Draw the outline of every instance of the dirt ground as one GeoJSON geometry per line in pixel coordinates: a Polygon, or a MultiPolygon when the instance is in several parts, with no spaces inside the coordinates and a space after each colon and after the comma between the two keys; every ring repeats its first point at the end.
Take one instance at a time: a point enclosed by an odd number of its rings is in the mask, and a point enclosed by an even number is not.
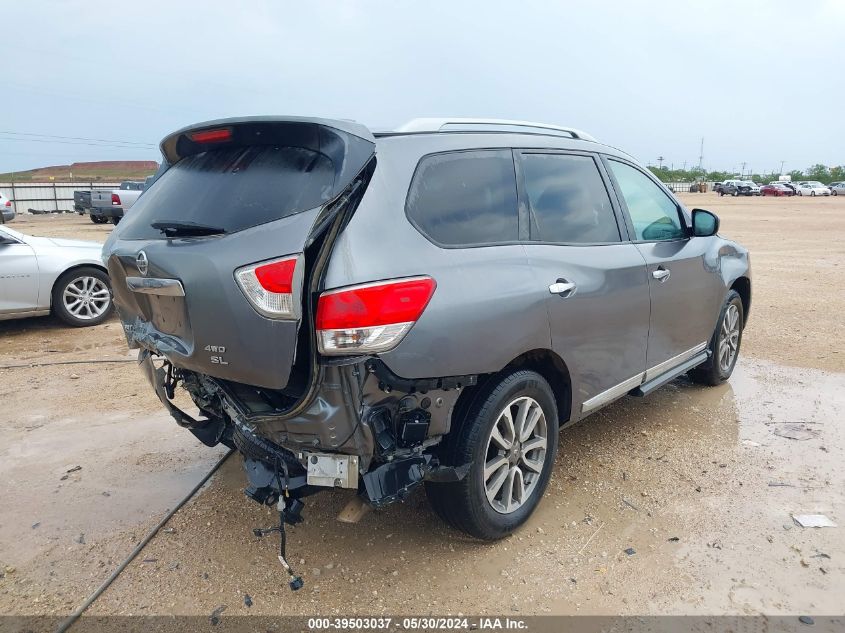
{"type": "MultiPolygon", "coordinates": [[[[288,551],[306,586],[293,594],[275,557],[276,539],[255,539],[251,528],[272,525],[271,514],[244,497],[240,459],[233,456],[198,495],[181,510],[90,610],[93,614],[208,614],[225,605],[225,616],[247,614],[726,614],[842,614],[845,591],[845,346],[845,198],[721,198],[713,194],[688,194],[685,203],[713,210],[722,217],[722,234],[746,245],[752,252],[753,303],[740,363],[729,384],[705,389],[680,378],[646,399],[625,398],[563,433],[555,470],[544,501],[526,526],[508,539],[492,544],[473,541],[439,523],[421,491],[405,503],[369,513],[355,526],[334,520],[350,494],[328,493],[306,499],[305,523],[290,530],[288,551]],[[795,525],[791,513],[823,513],[838,523],[837,528],[809,529],[795,525]]],[[[208,471],[223,451],[202,446],[164,414],[127,351],[118,322],[74,331],[46,318],[0,324],[0,614],[67,614],[100,584],[151,527],[208,471]],[[30,366],[35,363],[107,359],[118,363],[30,366]]],[[[76,215],[19,217],[11,227],[29,234],[103,240],[110,229],[76,215]]]]}

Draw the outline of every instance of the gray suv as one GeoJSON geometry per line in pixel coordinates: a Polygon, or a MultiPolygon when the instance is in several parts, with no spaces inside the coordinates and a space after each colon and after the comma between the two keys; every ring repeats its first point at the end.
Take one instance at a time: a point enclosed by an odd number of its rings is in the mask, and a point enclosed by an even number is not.
{"type": "Polygon", "coordinates": [[[349,121],[288,117],[257,117],[214,121],[181,129],[162,140],[163,165],[155,180],[112,234],[102,251],[114,286],[114,300],[131,347],[140,348],[141,363],[156,393],[174,418],[208,446],[223,443],[242,453],[249,497],[263,504],[278,504],[283,524],[297,522],[304,495],[332,487],[356,489],[362,502],[376,507],[403,499],[423,483],[434,510],[454,527],[485,540],[504,537],[526,521],[540,500],[553,470],[559,430],[627,394],[643,396],[682,374],[711,386],[726,380],[734,368],[751,300],[749,257],[746,249],[717,235],[719,220],[707,210],[688,210],[633,158],[575,129],[515,121],[417,119],[393,132],[376,133],[349,121]],[[198,412],[175,405],[176,388],[188,391],[198,412]]]}

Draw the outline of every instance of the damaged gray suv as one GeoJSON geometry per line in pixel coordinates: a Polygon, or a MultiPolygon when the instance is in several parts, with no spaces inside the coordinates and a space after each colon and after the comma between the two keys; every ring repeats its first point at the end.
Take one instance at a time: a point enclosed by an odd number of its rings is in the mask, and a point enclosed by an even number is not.
{"type": "Polygon", "coordinates": [[[573,128],[500,120],[417,119],[393,132],[375,133],[354,122],[290,117],[257,117],[214,121],[181,129],[162,140],[163,167],[103,248],[117,307],[130,346],[137,348],[151,385],[176,421],[209,446],[224,443],[242,453],[251,499],[278,506],[283,520],[297,522],[303,496],[332,487],[356,489],[362,502],[376,507],[403,499],[423,484],[434,510],[451,525],[483,540],[504,537],[526,521],[542,497],[554,466],[559,431],[626,394],[643,396],[682,374],[712,386],[730,377],[752,300],[747,250],[717,235],[719,220],[707,210],[687,210],[659,181],[625,154],[573,128]],[[177,389],[186,390],[199,412],[176,406],[177,389]]]}

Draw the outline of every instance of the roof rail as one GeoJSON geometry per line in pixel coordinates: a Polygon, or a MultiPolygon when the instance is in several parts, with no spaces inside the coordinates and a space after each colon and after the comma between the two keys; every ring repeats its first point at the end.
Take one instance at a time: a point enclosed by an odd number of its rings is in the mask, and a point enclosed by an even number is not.
{"type": "Polygon", "coordinates": [[[431,133],[453,131],[495,131],[500,132],[513,131],[493,128],[521,128],[527,131],[532,130],[536,133],[552,134],[557,133],[563,133],[568,135],[572,138],[590,141],[597,141],[594,137],[587,133],[575,128],[526,121],[499,119],[451,118],[416,118],[399,127],[395,131],[401,133],[431,133]],[[449,127],[466,128],[448,130],[449,127]]]}

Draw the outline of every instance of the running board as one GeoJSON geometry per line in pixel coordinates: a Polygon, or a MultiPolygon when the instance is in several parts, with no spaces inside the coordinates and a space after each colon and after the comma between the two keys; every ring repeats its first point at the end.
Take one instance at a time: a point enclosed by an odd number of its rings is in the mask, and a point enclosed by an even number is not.
{"type": "Polygon", "coordinates": [[[706,361],[710,354],[709,350],[705,350],[690,359],[670,370],[630,391],[629,395],[641,397],[649,394],[680,375],[685,373],[706,361]]]}

